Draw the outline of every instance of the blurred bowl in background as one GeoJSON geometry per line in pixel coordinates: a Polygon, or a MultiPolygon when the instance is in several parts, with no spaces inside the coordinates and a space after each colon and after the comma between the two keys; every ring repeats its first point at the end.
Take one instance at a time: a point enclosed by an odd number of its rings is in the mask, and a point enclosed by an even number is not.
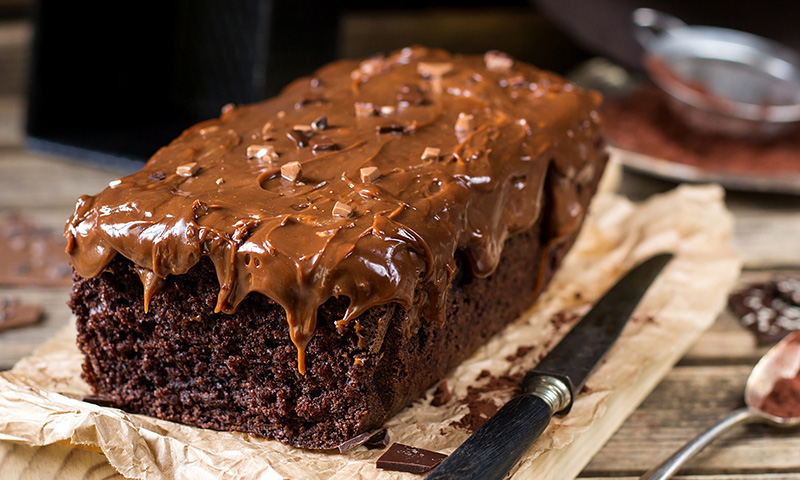
{"type": "Polygon", "coordinates": [[[671,107],[692,127],[711,133],[718,133],[758,140],[770,139],[796,129],[800,120],[800,55],[779,43],[747,33],[723,28],[687,25],[676,17],[649,8],[639,8],[633,12],[632,17],[635,37],[645,50],[644,67],[654,83],[669,96],[671,107]]]}

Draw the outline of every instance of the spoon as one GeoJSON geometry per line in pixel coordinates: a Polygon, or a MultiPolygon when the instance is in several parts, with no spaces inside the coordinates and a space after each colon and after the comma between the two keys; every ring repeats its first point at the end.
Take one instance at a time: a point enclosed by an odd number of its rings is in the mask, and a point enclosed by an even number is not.
{"type": "Polygon", "coordinates": [[[746,407],[733,411],[729,416],[696,437],[659,465],[645,473],[639,480],[663,480],[672,477],[682,465],[699,452],[715,438],[735,425],[750,423],[763,423],[780,427],[794,427],[800,425],[800,416],[790,417],[782,417],[774,415],[763,410],[764,401],[772,390],[776,382],[782,378],[795,378],[800,370],[800,331],[795,331],[787,336],[767,352],[754,368],[747,380],[744,394],[746,407]]]}

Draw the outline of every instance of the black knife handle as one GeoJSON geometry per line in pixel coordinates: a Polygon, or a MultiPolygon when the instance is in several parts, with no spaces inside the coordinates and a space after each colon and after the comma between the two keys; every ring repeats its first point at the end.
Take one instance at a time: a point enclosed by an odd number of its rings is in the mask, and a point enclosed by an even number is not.
{"type": "Polygon", "coordinates": [[[554,412],[550,404],[535,394],[526,393],[516,397],[505,405],[470,437],[462,445],[427,476],[426,480],[472,479],[479,480],[502,479],[546,428],[550,421],[554,412]]]}

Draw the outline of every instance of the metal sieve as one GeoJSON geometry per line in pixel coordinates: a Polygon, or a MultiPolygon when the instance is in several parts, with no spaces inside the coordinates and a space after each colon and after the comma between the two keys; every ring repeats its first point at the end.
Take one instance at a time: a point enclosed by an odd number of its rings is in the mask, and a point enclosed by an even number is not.
{"type": "Polygon", "coordinates": [[[641,8],[633,12],[634,35],[645,51],[644,65],[653,82],[669,96],[671,108],[690,125],[704,131],[760,139],[767,139],[797,129],[800,121],[800,55],[779,43],[740,31],[714,27],[687,25],[679,19],[653,9],[641,8]]]}

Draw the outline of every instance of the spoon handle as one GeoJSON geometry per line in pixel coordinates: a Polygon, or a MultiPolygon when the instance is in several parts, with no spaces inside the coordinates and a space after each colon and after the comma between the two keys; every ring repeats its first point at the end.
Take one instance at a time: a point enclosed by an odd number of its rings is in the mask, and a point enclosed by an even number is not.
{"type": "Polygon", "coordinates": [[[686,462],[699,452],[718,436],[735,425],[752,421],[760,418],[759,414],[748,408],[742,408],[732,412],[731,414],[690,441],[659,465],[650,470],[640,477],[640,480],[665,480],[672,477],[679,469],[686,462]]]}

